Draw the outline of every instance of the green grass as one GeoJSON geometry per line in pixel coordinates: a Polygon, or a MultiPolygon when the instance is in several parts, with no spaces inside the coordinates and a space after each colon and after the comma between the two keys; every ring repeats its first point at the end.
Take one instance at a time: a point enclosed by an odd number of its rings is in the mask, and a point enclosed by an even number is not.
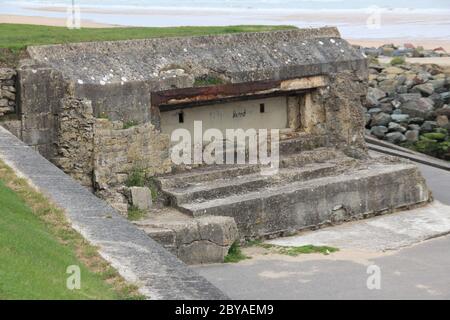
{"type": "Polygon", "coordinates": [[[0,64],[7,65],[16,65],[20,57],[24,55],[24,50],[27,46],[97,41],[105,41],[139,39],[158,37],[176,37],[189,36],[210,35],[230,33],[268,31],[293,29],[296,27],[290,26],[260,26],[256,25],[236,26],[175,27],[140,27],[106,28],[86,28],[70,30],[64,27],[59,27],[13,24],[0,24],[0,48],[4,48],[0,53],[0,64]]]}
{"type": "Polygon", "coordinates": [[[128,187],[144,187],[146,183],[146,175],[144,170],[139,168],[134,168],[130,173],[126,181],[125,180],[125,185],[128,187]]]}
{"type": "Polygon", "coordinates": [[[128,210],[128,219],[131,221],[136,221],[141,219],[145,217],[146,216],[146,212],[134,206],[131,206],[128,210]]]}
{"type": "Polygon", "coordinates": [[[130,120],[123,123],[123,129],[128,129],[134,127],[138,125],[137,121],[130,120]]]}
{"type": "Polygon", "coordinates": [[[204,78],[196,78],[194,84],[195,87],[202,87],[206,86],[219,85],[224,84],[224,80],[217,77],[208,76],[204,78]]]}
{"type": "Polygon", "coordinates": [[[72,229],[61,210],[55,207],[42,195],[30,187],[25,180],[17,178],[12,171],[0,161],[0,300],[5,299],[142,299],[135,287],[127,284],[110,265],[99,256],[97,249],[89,244],[76,232],[72,229]],[[67,268],[73,265],[79,266],[81,273],[81,290],[69,290],[66,286],[67,279],[70,275],[66,274],[67,268]]]}
{"type": "Polygon", "coordinates": [[[401,65],[405,63],[405,58],[402,56],[397,56],[399,57],[395,57],[391,59],[390,64],[394,66],[397,65],[401,65]]]}
{"type": "Polygon", "coordinates": [[[296,246],[281,246],[264,243],[260,240],[247,241],[246,246],[258,246],[263,248],[269,250],[273,251],[275,253],[287,255],[292,256],[297,256],[301,254],[305,254],[320,253],[326,255],[339,251],[339,249],[334,247],[326,246],[316,246],[312,245],[296,246]]]}
{"type": "Polygon", "coordinates": [[[331,253],[339,251],[339,249],[333,247],[325,246],[303,245],[305,246],[291,247],[285,247],[279,248],[279,253],[291,256],[297,256],[301,254],[305,254],[320,253],[325,255],[329,255],[331,253]]]}
{"type": "Polygon", "coordinates": [[[125,185],[128,187],[147,187],[149,188],[151,192],[152,200],[155,202],[158,198],[158,189],[157,184],[153,177],[147,177],[145,170],[138,168],[134,168],[130,173],[126,181],[125,180],[125,185]]]}
{"type": "Polygon", "coordinates": [[[232,244],[228,252],[227,256],[225,256],[224,261],[226,263],[236,263],[243,260],[248,259],[250,259],[251,258],[243,254],[238,242],[236,242],[232,244]]]}

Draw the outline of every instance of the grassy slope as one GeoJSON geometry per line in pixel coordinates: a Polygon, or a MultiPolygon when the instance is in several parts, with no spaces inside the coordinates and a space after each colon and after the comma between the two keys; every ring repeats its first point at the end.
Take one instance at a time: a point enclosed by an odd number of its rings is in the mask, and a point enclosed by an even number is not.
{"type": "Polygon", "coordinates": [[[12,190],[8,188],[0,181],[0,299],[99,299],[103,298],[112,299],[116,297],[115,293],[102,279],[91,272],[79,261],[71,250],[57,241],[52,235],[43,222],[33,215],[31,210],[12,190]],[[66,288],[66,268],[71,265],[78,265],[81,269],[81,290],[75,290],[71,291],[66,288]]]}
{"type": "Polygon", "coordinates": [[[100,28],[84,28],[77,30],[71,30],[64,27],[56,27],[29,25],[8,24],[0,24],[0,57],[0,64],[7,65],[15,65],[26,47],[32,45],[38,45],[68,43],[78,42],[120,40],[149,38],[156,37],[183,36],[208,35],[229,33],[267,31],[287,29],[292,29],[292,26],[228,26],[220,27],[216,26],[204,27],[167,27],[163,28],[153,27],[100,28]]]}
{"type": "Polygon", "coordinates": [[[0,161],[0,300],[5,299],[141,299],[135,287],[128,285],[98,254],[96,248],[91,246],[77,233],[70,226],[61,210],[55,207],[43,196],[30,187],[25,180],[17,178],[12,171],[0,161]],[[76,265],[81,268],[81,289],[71,291],[66,288],[66,281],[69,276],[66,272],[67,266],[76,265]]]}

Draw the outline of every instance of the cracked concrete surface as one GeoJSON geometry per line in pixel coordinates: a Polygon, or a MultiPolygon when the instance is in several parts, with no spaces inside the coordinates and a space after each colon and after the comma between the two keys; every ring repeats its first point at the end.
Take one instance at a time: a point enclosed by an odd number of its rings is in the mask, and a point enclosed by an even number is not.
{"type": "Polygon", "coordinates": [[[301,246],[310,244],[319,246],[324,245],[332,246],[342,249],[354,249],[372,251],[380,251],[393,250],[412,245],[432,238],[450,233],[450,207],[439,202],[435,202],[419,208],[381,216],[365,220],[348,223],[337,226],[303,234],[291,237],[281,238],[269,241],[267,243],[283,246],[301,246]]]}
{"type": "MultiPolygon", "coordinates": [[[[450,279],[448,275],[450,268],[450,235],[441,236],[449,230],[450,210],[446,204],[450,204],[450,173],[436,168],[420,165],[419,166],[438,202],[423,208],[416,209],[413,214],[403,212],[321,230],[304,235],[303,241],[326,240],[340,247],[340,251],[329,255],[313,254],[294,257],[276,254],[266,254],[262,248],[254,247],[244,250],[245,254],[253,257],[236,264],[220,264],[196,267],[197,271],[211,281],[234,299],[450,299],[450,279]],[[369,290],[367,286],[368,275],[368,266],[377,265],[380,269],[381,289],[369,290]]],[[[287,243],[287,238],[276,240],[287,243]]],[[[301,245],[299,237],[295,245],[301,245]]]]}

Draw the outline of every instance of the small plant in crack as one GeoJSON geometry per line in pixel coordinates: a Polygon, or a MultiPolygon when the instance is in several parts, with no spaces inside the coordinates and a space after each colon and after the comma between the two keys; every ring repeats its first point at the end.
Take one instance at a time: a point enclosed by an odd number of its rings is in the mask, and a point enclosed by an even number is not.
{"type": "Polygon", "coordinates": [[[274,253],[292,256],[297,256],[301,254],[322,253],[320,254],[328,255],[335,252],[339,251],[339,249],[334,247],[326,246],[305,245],[303,246],[284,246],[274,245],[269,243],[265,243],[260,240],[251,240],[246,243],[247,247],[255,246],[263,248],[270,251],[274,253]]]}
{"type": "Polygon", "coordinates": [[[243,260],[248,259],[250,259],[250,257],[249,257],[244,254],[243,253],[238,242],[234,242],[231,246],[228,252],[227,256],[225,256],[224,261],[226,263],[236,263],[243,260]]]}

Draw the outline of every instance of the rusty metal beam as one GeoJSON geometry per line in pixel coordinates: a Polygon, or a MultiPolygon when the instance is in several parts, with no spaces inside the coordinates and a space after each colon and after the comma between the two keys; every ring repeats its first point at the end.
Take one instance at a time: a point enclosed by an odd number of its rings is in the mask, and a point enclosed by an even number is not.
{"type": "Polygon", "coordinates": [[[307,90],[299,90],[287,92],[283,92],[279,91],[263,94],[254,94],[248,95],[227,97],[223,98],[219,98],[211,100],[199,100],[181,103],[175,104],[163,104],[159,105],[159,111],[162,112],[171,111],[173,110],[190,108],[207,105],[211,105],[220,104],[225,102],[242,101],[256,99],[261,99],[273,97],[284,96],[297,95],[305,93],[311,91],[306,89],[307,90]]]}
{"type": "Polygon", "coordinates": [[[228,84],[205,87],[198,87],[177,89],[173,89],[152,93],[152,104],[154,105],[187,103],[197,101],[213,100],[246,95],[268,90],[275,88],[279,88],[281,81],[264,81],[262,82],[254,82],[235,84],[228,84]]]}
{"type": "Polygon", "coordinates": [[[227,84],[205,87],[196,87],[190,88],[174,89],[157,92],[152,93],[152,106],[189,104],[198,104],[207,101],[222,100],[234,98],[243,98],[247,96],[252,96],[274,94],[278,92],[286,93],[291,92],[315,88],[327,85],[328,79],[323,76],[314,76],[297,79],[270,81],[263,81],[232,84],[227,84]]]}

